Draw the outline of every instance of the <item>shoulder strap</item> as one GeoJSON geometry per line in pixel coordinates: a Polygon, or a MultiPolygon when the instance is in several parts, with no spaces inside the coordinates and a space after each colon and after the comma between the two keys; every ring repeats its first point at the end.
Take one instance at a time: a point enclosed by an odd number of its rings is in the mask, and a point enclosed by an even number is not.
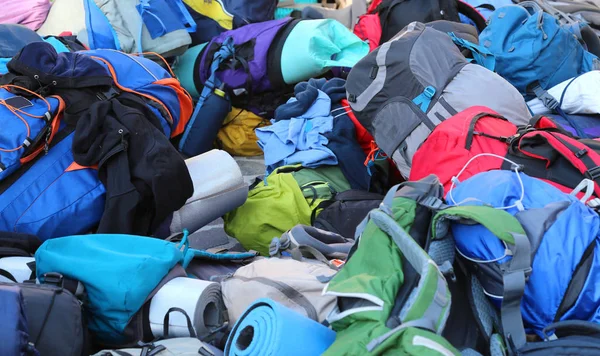
{"type": "Polygon", "coordinates": [[[544,141],[567,160],[586,178],[590,179],[596,183],[596,195],[600,197],[600,155],[595,151],[581,142],[565,135],[559,133],[540,130],[536,130],[525,134],[519,138],[518,143],[515,147],[521,153],[529,157],[540,158],[546,158],[541,150],[534,151],[532,148],[539,147],[539,143],[540,139],[544,141]]]}
{"type": "Polygon", "coordinates": [[[432,235],[437,238],[441,222],[445,219],[457,221],[465,220],[479,223],[485,227],[497,237],[506,243],[511,253],[512,257],[510,261],[502,265],[501,269],[504,289],[501,310],[501,321],[506,342],[511,350],[517,350],[526,344],[526,336],[522,318],[520,306],[527,279],[531,272],[531,246],[523,228],[515,217],[505,211],[485,206],[461,206],[449,208],[440,212],[434,217],[432,227],[432,235]]]}

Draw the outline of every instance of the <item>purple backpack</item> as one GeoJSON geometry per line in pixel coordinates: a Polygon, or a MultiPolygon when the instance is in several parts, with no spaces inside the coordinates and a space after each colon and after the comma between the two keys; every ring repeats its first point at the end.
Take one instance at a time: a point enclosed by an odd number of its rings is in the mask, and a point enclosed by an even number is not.
{"type": "Polygon", "coordinates": [[[281,71],[281,54],[285,40],[288,34],[299,21],[288,17],[281,19],[246,25],[241,28],[225,32],[214,38],[210,42],[200,54],[195,66],[194,71],[196,87],[204,84],[210,76],[211,64],[215,54],[220,48],[222,44],[228,37],[232,37],[234,41],[235,52],[232,57],[222,63],[216,73],[217,78],[224,84],[224,88],[230,95],[235,105],[236,97],[246,94],[250,95],[282,89],[285,85],[281,71]]]}

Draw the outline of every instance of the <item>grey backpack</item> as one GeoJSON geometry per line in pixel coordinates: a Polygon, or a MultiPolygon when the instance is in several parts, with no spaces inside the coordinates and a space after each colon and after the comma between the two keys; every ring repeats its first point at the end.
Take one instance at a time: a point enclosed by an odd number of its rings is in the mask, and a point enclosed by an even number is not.
{"type": "Polygon", "coordinates": [[[404,177],[409,178],[413,155],[435,127],[444,120],[471,106],[486,106],[498,112],[515,124],[527,124],[530,115],[523,98],[517,90],[503,78],[481,66],[469,63],[447,33],[442,32],[418,22],[412,22],[394,37],[366,56],[353,67],[346,83],[347,97],[351,107],[359,121],[374,137],[377,144],[395,163],[404,177]]]}

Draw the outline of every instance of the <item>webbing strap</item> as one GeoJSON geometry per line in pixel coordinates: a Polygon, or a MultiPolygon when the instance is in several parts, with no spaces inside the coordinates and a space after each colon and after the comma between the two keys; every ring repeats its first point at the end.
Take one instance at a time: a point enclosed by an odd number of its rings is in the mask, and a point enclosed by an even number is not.
{"type": "Polygon", "coordinates": [[[427,112],[428,109],[430,105],[432,99],[435,95],[436,93],[436,89],[432,86],[427,86],[420,95],[419,95],[413,99],[413,103],[419,107],[423,112],[427,112]]]}
{"type": "Polygon", "coordinates": [[[210,76],[204,84],[202,92],[189,122],[180,141],[179,150],[183,151],[189,135],[195,122],[199,117],[202,107],[207,99],[221,84],[216,75],[218,69],[222,62],[234,55],[235,50],[234,45],[234,41],[232,37],[227,37],[221,45],[219,50],[214,54],[210,69],[210,76]]]}
{"type": "Polygon", "coordinates": [[[514,245],[508,245],[512,253],[512,259],[508,262],[501,265],[504,289],[501,310],[501,322],[505,339],[509,344],[509,350],[513,347],[518,350],[527,343],[520,307],[525,288],[526,281],[531,271],[531,264],[530,243],[527,237],[522,234],[510,233],[514,238],[514,245]]]}

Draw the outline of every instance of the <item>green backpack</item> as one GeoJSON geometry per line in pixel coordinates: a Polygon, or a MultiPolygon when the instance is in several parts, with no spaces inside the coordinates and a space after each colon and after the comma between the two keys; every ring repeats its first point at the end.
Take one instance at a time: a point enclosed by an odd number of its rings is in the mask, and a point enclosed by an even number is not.
{"type": "Polygon", "coordinates": [[[441,335],[450,313],[451,294],[443,272],[450,272],[454,254],[453,240],[449,238],[430,240],[429,223],[436,208],[442,205],[443,189],[436,176],[430,176],[418,182],[408,182],[390,189],[379,209],[372,210],[357,229],[357,241],[346,264],[333,278],[324,289],[324,295],[338,296],[338,303],[327,319],[337,333],[335,343],[327,350],[326,355],[456,355],[461,354],[441,335]]]}
{"type": "Polygon", "coordinates": [[[244,204],[224,216],[224,227],[227,234],[237,239],[245,249],[257,251],[264,256],[269,256],[269,246],[274,238],[278,239],[282,234],[298,224],[310,225],[312,212],[324,200],[332,199],[337,193],[351,189],[350,185],[344,176],[340,168],[336,166],[325,166],[314,169],[305,168],[299,165],[279,167],[273,172],[249,191],[248,198],[244,204]]]}

